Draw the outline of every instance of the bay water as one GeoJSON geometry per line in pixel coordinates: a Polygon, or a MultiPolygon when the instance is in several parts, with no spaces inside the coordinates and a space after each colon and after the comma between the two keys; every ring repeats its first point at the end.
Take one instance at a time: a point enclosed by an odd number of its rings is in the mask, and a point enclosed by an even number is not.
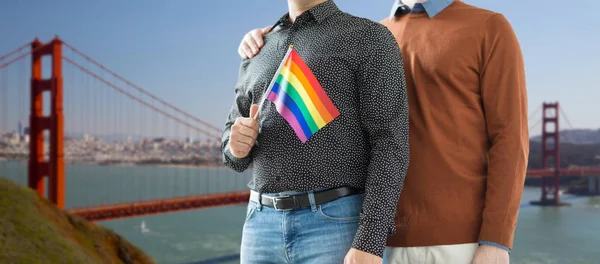
{"type": "MultiPolygon", "coordinates": [[[[208,260],[230,256],[235,259],[225,263],[240,263],[234,258],[239,252],[242,227],[246,209],[244,205],[221,207],[97,222],[99,224],[115,231],[139,247],[161,264],[212,263],[208,260]]],[[[224,168],[194,168],[139,166],[109,166],[70,164],[67,167],[66,199],[68,208],[121,202],[198,194],[217,191],[238,190],[244,189],[250,177],[250,172],[240,174],[224,168]]],[[[530,206],[529,201],[539,199],[540,188],[526,187],[523,196],[515,238],[515,243],[511,258],[511,263],[523,264],[544,263],[600,263],[600,197],[589,197],[563,196],[563,200],[572,204],[564,207],[544,207],[530,206]]],[[[5,177],[21,184],[26,184],[26,163],[21,161],[12,161],[0,160],[0,177],[5,177]]]]}

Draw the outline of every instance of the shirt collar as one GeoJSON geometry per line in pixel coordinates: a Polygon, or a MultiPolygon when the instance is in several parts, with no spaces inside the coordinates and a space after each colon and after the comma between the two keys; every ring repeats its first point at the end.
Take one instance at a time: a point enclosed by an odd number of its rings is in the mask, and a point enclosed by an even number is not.
{"type": "Polygon", "coordinates": [[[308,10],[308,11],[314,18],[319,24],[331,16],[340,12],[341,12],[333,0],[328,0],[316,6],[308,10]]]}
{"type": "MultiPolygon", "coordinates": [[[[308,10],[296,18],[296,21],[301,23],[304,22],[309,21],[314,19],[317,23],[321,23],[330,17],[342,11],[338,7],[333,0],[328,0],[308,10]]],[[[291,23],[289,19],[289,13],[285,13],[273,26],[272,29],[280,25],[290,25],[291,23]]]]}
{"type": "Polygon", "coordinates": [[[425,2],[421,3],[416,3],[414,8],[412,10],[400,0],[396,0],[393,5],[390,14],[390,20],[397,16],[413,12],[420,12],[423,10],[427,13],[430,18],[432,18],[438,14],[446,8],[456,0],[429,0],[425,2]]]}

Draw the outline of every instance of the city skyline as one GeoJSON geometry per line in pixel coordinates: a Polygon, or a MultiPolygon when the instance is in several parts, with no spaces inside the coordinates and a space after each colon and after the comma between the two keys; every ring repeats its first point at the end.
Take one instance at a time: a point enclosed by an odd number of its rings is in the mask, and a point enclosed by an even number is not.
{"type": "MultiPolygon", "coordinates": [[[[46,42],[57,35],[111,69],[163,99],[218,127],[223,127],[226,116],[233,101],[233,90],[240,61],[236,49],[244,33],[253,28],[269,25],[287,11],[285,1],[260,1],[252,5],[232,5],[223,1],[186,1],[172,2],[152,1],[136,2],[104,1],[100,3],[60,2],[53,3],[28,0],[7,3],[0,12],[0,24],[11,26],[0,28],[0,35],[6,36],[0,44],[0,53],[7,52],[37,37],[46,42]]],[[[473,0],[464,2],[503,13],[511,23],[520,41],[525,59],[528,86],[530,115],[545,101],[560,101],[574,128],[600,128],[600,120],[591,116],[597,106],[596,98],[600,98],[600,89],[596,89],[594,69],[600,68],[600,62],[588,59],[600,54],[594,47],[600,43],[599,37],[589,33],[600,24],[600,19],[593,18],[593,11],[600,7],[600,2],[587,0],[568,5],[558,1],[546,1],[541,6],[529,1],[505,1],[473,0]],[[564,23],[555,17],[569,18],[569,23],[564,23]]],[[[344,11],[378,21],[386,17],[393,0],[363,2],[335,1],[344,11]]],[[[18,117],[27,120],[28,114],[27,102],[8,102],[18,117]]],[[[85,127],[85,123],[78,124],[83,118],[72,112],[75,116],[66,123],[68,130],[85,127]]],[[[26,89],[28,68],[26,68],[22,80],[13,80],[26,89]]],[[[106,129],[105,121],[95,120],[95,124],[86,124],[106,129]]],[[[76,101],[80,95],[72,92],[66,100],[76,101]]],[[[537,127],[530,134],[538,135],[542,128],[537,127]]],[[[538,121],[530,119],[530,126],[538,121]]],[[[158,134],[177,133],[167,131],[158,134]]],[[[565,123],[562,128],[569,128],[565,123]]]]}

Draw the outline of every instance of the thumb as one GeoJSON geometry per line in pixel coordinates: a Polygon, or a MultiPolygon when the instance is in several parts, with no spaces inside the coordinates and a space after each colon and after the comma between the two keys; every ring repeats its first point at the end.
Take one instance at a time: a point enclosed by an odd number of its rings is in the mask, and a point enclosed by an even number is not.
{"type": "Polygon", "coordinates": [[[262,31],[263,35],[267,33],[271,30],[272,26],[267,26],[263,28],[262,31]]]}
{"type": "Polygon", "coordinates": [[[250,109],[250,115],[249,117],[253,119],[258,119],[258,115],[255,114],[257,114],[258,110],[258,106],[257,104],[253,104],[250,109]],[[256,118],[255,116],[256,115],[256,118]]]}

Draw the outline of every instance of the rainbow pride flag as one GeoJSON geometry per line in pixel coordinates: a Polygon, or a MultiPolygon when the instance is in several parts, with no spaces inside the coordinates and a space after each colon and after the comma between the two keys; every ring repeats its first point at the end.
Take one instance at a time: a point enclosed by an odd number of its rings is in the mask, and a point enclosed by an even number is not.
{"type": "Polygon", "coordinates": [[[292,128],[303,143],[304,143],[319,130],[336,118],[340,114],[338,110],[327,95],[316,78],[297,52],[296,52],[291,45],[278,70],[275,75],[267,92],[267,99],[275,104],[277,110],[292,128]]]}

